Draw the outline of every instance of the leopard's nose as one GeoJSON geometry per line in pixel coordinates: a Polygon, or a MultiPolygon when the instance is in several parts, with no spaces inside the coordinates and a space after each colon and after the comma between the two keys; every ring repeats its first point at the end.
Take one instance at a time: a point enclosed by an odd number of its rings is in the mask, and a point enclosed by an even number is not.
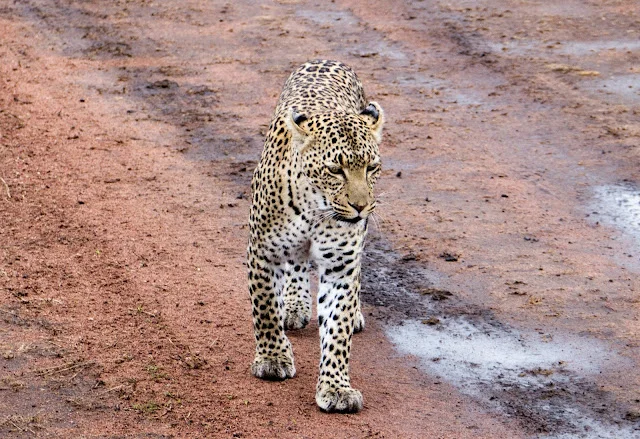
{"type": "Polygon", "coordinates": [[[352,207],[359,213],[367,207],[368,203],[367,203],[363,201],[358,201],[356,202],[349,202],[349,205],[352,207]]]}

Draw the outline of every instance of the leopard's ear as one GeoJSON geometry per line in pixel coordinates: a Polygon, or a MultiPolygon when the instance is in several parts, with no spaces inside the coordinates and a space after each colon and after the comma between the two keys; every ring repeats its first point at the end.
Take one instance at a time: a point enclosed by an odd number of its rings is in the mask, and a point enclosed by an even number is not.
{"type": "Polygon", "coordinates": [[[285,118],[287,126],[292,135],[292,140],[294,147],[301,148],[306,142],[310,137],[310,133],[302,124],[308,119],[306,115],[297,112],[295,108],[291,108],[288,113],[287,117],[285,118]]]}
{"type": "Polygon", "coordinates": [[[377,142],[380,142],[382,133],[382,128],[384,124],[385,120],[384,116],[384,112],[381,107],[377,102],[371,101],[364,109],[360,114],[360,116],[367,124],[370,128],[377,142]]]}

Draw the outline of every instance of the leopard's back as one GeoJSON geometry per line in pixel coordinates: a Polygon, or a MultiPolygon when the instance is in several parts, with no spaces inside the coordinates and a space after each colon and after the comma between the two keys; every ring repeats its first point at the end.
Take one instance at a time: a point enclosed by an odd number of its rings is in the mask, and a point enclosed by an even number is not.
{"type": "Polygon", "coordinates": [[[337,61],[325,60],[314,60],[304,64],[290,75],[280,96],[276,109],[276,117],[280,116],[291,108],[296,108],[297,111],[308,115],[325,113],[335,111],[353,114],[358,114],[364,109],[367,103],[362,84],[353,70],[349,67],[337,61]]]}

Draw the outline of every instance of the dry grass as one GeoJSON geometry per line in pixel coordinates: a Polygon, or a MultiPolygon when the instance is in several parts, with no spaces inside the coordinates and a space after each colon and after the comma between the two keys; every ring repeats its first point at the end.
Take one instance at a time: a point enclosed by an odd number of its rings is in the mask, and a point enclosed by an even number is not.
{"type": "Polygon", "coordinates": [[[44,428],[40,422],[41,422],[37,415],[33,416],[28,416],[10,415],[0,421],[0,429],[4,429],[7,428],[11,431],[29,432],[36,435],[36,430],[40,430],[44,428]]]}

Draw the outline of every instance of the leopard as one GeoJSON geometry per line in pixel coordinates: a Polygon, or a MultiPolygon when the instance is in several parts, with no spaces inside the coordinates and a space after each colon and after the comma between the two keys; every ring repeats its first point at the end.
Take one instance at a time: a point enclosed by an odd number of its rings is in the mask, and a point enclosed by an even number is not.
{"type": "Polygon", "coordinates": [[[325,412],[354,413],[363,409],[363,394],[351,386],[349,362],[353,334],[362,331],[365,325],[360,298],[362,255],[369,222],[377,205],[373,187],[382,170],[379,148],[385,117],[380,104],[366,99],[362,83],[351,68],[341,62],[330,60],[312,60],[300,66],[286,80],[266,135],[263,150],[252,177],[247,260],[249,289],[256,345],[255,356],[250,368],[253,376],[267,380],[285,380],[296,375],[292,345],[285,332],[305,328],[312,319],[311,271],[317,270],[317,316],[321,350],[315,398],[318,407],[325,412]]]}

